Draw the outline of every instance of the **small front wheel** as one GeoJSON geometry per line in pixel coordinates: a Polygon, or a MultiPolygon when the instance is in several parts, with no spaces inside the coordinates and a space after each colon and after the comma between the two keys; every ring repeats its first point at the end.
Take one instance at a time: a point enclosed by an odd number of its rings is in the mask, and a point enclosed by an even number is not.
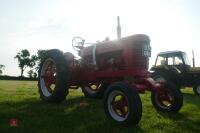
{"type": "Polygon", "coordinates": [[[152,92],[151,97],[152,104],[154,105],[154,106],[158,111],[171,113],[172,112],[178,112],[181,108],[183,104],[183,96],[181,92],[176,85],[171,82],[167,81],[169,82],[165,82],[165,88],[164,88],[161,90],[154,92],[152,92]]]}
{"type": "Polygon", "coordinates": [[[97,82],[99,83],[88,83],[88,85],[84,86],[82,86],[82,91],[86,97],[93,98],[98,98],[96,99],[101,98],[102,98],[104,94],[105,89],[107,88],[107,84],[105,83],[101,83],[97,82]]]}
{"type": "Polygon", "coordinates": [[[117,82],[108,87],[108,88],[105,94],[104,101],[104,107],[106,115],[111,118],[116,122],[128,125],[134,125],[138,124],[141,119],[142,113],[142,105],[141,100],[136,90],[125,83],[123,82],[117,82]]]}

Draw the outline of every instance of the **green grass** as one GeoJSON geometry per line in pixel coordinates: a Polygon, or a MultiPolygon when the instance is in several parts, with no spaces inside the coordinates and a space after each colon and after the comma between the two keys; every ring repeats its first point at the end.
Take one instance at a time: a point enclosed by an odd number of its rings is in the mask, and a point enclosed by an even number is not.
{"type": "Polygon", "coordinates": [[[142,100],[143,106],[143,115],[141,120],[138,126],[126,127],[116,123],[106,117],[104,113],[102,100],[98,100],[85,98],[80,90],[71,90],[67,98],[63,103],[59,104],[52,104],[46,103],[40,100],[37,88],[37,83],[32,81],[8,81],[0,80],[0,133],[10,132],[25,133],[33,132],[34,133],[74,133],[72,132],[81,133],[134,133],[139,132],[137,133],[149,132],[158,133],[162,132],[167,133],[200,133],[200,97],[195,96],[192,91],[192,89],[188,88],[183,90],[184,98],[184,105],[180,112],[176,114],[171,115],[165,114],[159,114],[153,107],[150,100],[150,93],[140,95],[142,100]],[[12,127],[9,125],[9,121],[12,117],[18,120],[18,127],[12,127]]]}

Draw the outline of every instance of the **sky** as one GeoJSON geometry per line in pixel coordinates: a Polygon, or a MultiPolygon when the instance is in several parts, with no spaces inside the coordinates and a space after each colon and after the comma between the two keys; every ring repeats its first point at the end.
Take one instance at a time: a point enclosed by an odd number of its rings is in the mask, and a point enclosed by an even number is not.
{"type": "Polygon", "coordinates": [[[200,55],[200,14],[199,16],[200,8],[200,0],[0,0],[0,64],[4,64],[5,66],[4,74],[19,76],[20,72],[17,60],[13,58],[17,53],[23,49],[28,49],[31,54],[36,54],[38,49],[49,49],[56,48],[66,52],[76,53],[73,49],[71,45],[72,38],[75,36],[79,36],[83,38],[88,42],[95,42],[98,40],[103,41],[107,36],[112,40],[116,39],[117,16],[120,16],[120,21],[122,29],[122,37],[123,37],[135,34],[146,34],[151,38],[152,56],[150,59],[150,65],[154,64],[157,54],[162,51],[177,50],[181,50],[187,52],[191,65],[192,51],[194,49],[196,60],[196,65],[200,67],[200,58],[198,59],[200,55]]]}

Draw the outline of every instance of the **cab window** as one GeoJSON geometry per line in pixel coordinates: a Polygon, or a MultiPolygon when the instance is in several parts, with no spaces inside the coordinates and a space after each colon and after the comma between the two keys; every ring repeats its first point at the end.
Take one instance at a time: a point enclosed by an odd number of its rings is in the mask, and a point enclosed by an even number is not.
{"type": "Polygon", "coordinates": [[[186,54],[184,52],[183,54],[183,58],[186,65],[190,66],[190,63],[188,58],[186,54]]]}
{"type": "Polygon", "coordinates": [[[173,61],[174,57],[172,56],[170,57],[168,57],[168,65],[173,65],[174,64],[173,61]]]}
{"type": "Polygon", "coordinates": [[[162,65],[166,65],[166,58],[161,56],[159,56],[158,55],[157,60],[155,65],[158,66],[162,65]]]}
{"type": "Polygon", "coordinates": [[[182,65],[183,64],[183,60],[182,60],[181,56],[175,56],[174,59],[174,65],[182,65]]]}

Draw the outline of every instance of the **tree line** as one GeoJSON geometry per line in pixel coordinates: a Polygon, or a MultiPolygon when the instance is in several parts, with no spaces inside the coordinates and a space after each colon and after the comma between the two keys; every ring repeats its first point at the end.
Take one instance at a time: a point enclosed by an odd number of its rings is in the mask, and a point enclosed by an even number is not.
{"type": "Polygon", "coordinates": [[[0,76],[2,74],[4,69],[5,69],[5,65],[0,64],[0,76]]]}
{"type": "Polygon", "coordinates": [[[29,51],[26,49],[24,49],[17,53],[17,55],[13,58],[17,59],[18,63],[18,67],[19,67],[21,71],[20,76],[23,77],[24,77],[24,72],[28,67],[29,69],[29,71],[27,73],[29,78],[37,78],[38,74],[39,66],[41,62],[42,58],[47,50],[38,50],[36,55],[31,55],[29,51]]]}
{"type": "Polygon", "coordinates": [[[28,67],[29,69],[29,71],[27,73],[29,78],[37,78],[38,75],[37,75],[39,68],[40,63],[42,58],[47,50],[38,50],[36,55],[31,55],[29,51],[26,49],[24,49],[17,53],[17,55],[13,58],[16,59],[17,59],[18,63],[18,67],[19,67],[21,71],[20,76],[23,77],[24,77],[24,72],[28,67]]]}
{"type": "MultiPolygon", "coordinates": [[[[17,55],[13,58],[17,59],[18,63],[18,66],[20,69],[21,70],[20,77],[24,77],[24,72],[28,67],[29,69],[29,71],[27,73],[29,78],[35,78],[33,79],[37,78],[38,74],[39,66],[41,62],[41,60],[47,50],[38,50],[36,55],[31,55],[29,51],[26,49],[24,49],[17,53],[17,55]]],[[[2,75],[4,70],[5,70],[5,65],[1,64],[0,65],[0,75],[2,75]]],[[[6,78],[10,78],[8,77],[10,76],[6,77],[6,78]]]]}

